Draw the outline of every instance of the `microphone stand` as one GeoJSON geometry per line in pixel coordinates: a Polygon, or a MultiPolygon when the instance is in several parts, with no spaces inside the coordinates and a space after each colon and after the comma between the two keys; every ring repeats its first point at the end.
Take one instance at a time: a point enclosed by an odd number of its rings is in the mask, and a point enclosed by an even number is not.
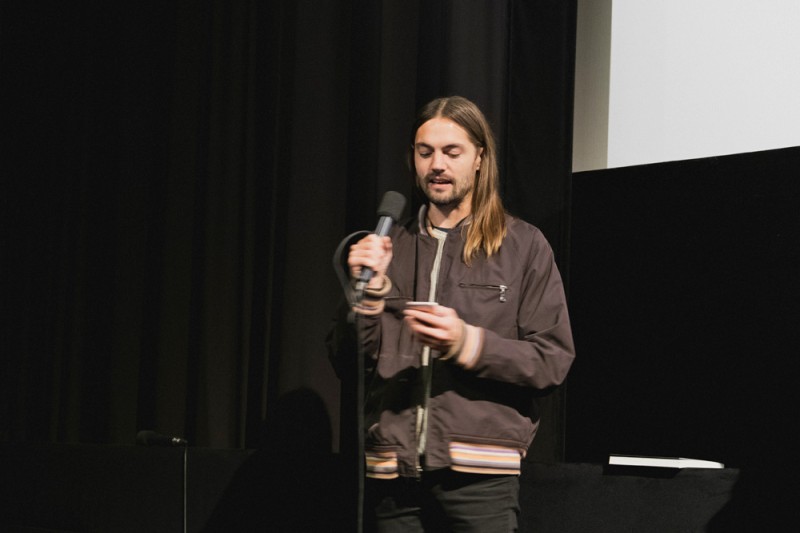
{"type": "Polygon", "coordinates": [[[183,454],[182,505],[183,509],[182,516],[182,528],[184,533],[188,532],[188,448],[189,444],[187,440],[177,437],[171,437],[166,435],[162,435],[150,430],[143,430],[138,432],[136,439],[137,445],[148,446],[161,446],[174,447],[179,446],[183,448],[183,454]]]}
{"type": "Polygon", "coordinates": [[[187,488],[188,466],[188,446],[184,444],[183,449],[183,532],[187,533],[188,529],[188,505],[187,488]]]}
{"type": "MultiPolygon", "coordinates": [[[[359,339],[358,346],[357,359],[356,409],[357,453],[357,466],[356,471],[358,478],[357,484],[358,488],[357,499],[357,532],[361,533],[363,529],[364,503],[365,487],[365,422],[364,418],[365,376],[365,364],[362,344],[359,339]]],[[[362,319],[358,313],[353,313],[354,317],[354,327],[356,327],[357,333],[360,329],[358,322],[362,319]]]]}
{"type": "MultiPolygon", "coordinates": [[[[365,385],[365,365],[362,341],[358,338],[356,343],[357,347],[356,360],[356,422],[357,452],[356,456],[357,496],[356,511],[357,533],[362,533],[363,528],[365,481],[365,424],[364,415],[365,385]]],[[[349,308],[348,317],[348,322],[352,324],[358,337],[361,330],[359,323],[361,317],[351,309],[357,304],[363,296],[363,290],[354,288],[349,275],[349,269],[346,264],[346,252],[350,245],[369,233],[365,231],[359,231],[349,235],[342,240],[336,250],[333,257],[333,265],[341,285],[349,308]]]]}

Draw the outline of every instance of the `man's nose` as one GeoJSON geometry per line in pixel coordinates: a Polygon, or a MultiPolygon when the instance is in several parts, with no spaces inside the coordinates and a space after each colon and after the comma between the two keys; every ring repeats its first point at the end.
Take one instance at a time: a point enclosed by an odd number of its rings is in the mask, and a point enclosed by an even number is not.
{"type": "Polygon", "coordinates": [[[439,173],[443,171],[445,167],[445,157],[443,153],[439,152],[434,152],[432,160],[432,168],[434,171],[439,173]]]}

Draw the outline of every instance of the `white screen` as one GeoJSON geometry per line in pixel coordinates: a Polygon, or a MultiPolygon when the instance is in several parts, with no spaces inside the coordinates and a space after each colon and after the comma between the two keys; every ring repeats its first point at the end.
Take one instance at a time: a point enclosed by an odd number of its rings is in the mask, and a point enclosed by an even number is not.
{"type": "MultiPolygon", "coordinates": [[[[612,0],[607,109],[607,168],[800,146],[800,0],[612,0]]],[[[574,126],[580,129],[579,116],[574,126]]]]}

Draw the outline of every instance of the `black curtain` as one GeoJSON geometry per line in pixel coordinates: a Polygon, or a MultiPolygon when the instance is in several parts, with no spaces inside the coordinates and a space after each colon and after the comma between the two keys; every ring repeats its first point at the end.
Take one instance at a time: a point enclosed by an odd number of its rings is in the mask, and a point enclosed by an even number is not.
{"type": "MultiPolygon", "coordinates": [[[[2,8],[2,83],[7,94],[3,107],[6,142],[3,170],[3,341],[0,440],[131,444],[138,430],[150,429],[187,438],[193,445],[224,448],[256,447],[268,436],[278,399],[298,390],[311,390],[326,408],[316,424],[329,425],[333,450],[348,431],[349,391],[341,388],[328,363],[323,341],[341,294],[330,260],[337,243],[350,232],[374,227],[376,206],[384,190],[395,189],[415,199],[404,156],[415,108],[436,95],[463,94],[483,106],[498,135],[507,208],[541,227],[553,244],[566,277],[567,269],[575,2],[537,0],[343,1],[177,1],[167,2],[5,3],[2,8]]],[[[560,460],[563,447],[563,389],[544,402],[542,437],[532,450],[533,457],[560,460]]]]}

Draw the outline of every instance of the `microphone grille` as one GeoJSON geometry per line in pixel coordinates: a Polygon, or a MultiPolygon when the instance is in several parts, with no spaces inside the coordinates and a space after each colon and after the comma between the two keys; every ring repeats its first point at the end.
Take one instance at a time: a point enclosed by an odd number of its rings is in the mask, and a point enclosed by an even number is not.
{"type": "Polygon", "coordinates": [[[395,191],[387,191],[383,196],[377,212],[378,216],[387,216],[396,221],[402,216],[406,202],[406,198],[401,194],[395,191]]]}

